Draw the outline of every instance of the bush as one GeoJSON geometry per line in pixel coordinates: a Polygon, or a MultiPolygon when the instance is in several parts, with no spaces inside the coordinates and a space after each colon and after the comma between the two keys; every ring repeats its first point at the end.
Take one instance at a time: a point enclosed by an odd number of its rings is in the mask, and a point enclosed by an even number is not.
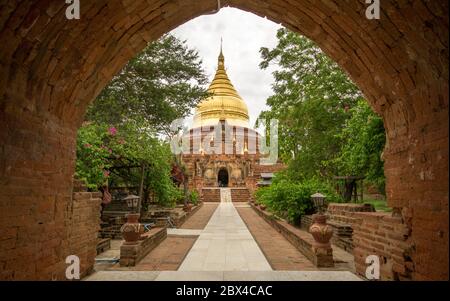
{"type": "Polygon", "coordinates": [[[326,195],[328,202],[339,202],[340,199],[327,183],[321,182],[315,179],[306,180],[301,182],[293,182],[283,178],[281,179],[275,179],[272,185],[268,187],[259,188],[256,192],[255,195],[257,203],[266,205],[269,210],[279,216],[286,219],[290,223],[298,223],[302,215],[313,213],[315,209],[310,196],[318,191],[326,195]]]}
{"type": "Polygon", "coordinates": [[[199,197],[197,191],[193,190],[192,192],[191,190],[189,197],[190,203],[194,204],[192,205],[197,205],[199,200],[199,197]]]}

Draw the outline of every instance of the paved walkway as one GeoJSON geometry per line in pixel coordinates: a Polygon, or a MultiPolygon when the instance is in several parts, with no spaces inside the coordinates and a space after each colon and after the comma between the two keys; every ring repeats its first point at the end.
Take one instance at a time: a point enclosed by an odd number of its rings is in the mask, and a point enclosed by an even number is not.
{"type": "Polygon", "coordinates": [[[86,278],[87,281],[361,281],[361,279],[348,271],[202,271],[198,272],[192,271],[106,271],[100,271],[86,278]]]}
{"type": "Polygon", "coordinates": [[[212,217],[181,265],[178,271],[270,271],[271,267],[234,207],[232,202],[221,202],[212,217]]]}
{"type": "MultiPolygon", "coordinates": [[[[143,265],[147,264],[146,268],[157,268],[161,271],[100,271],[90,276],[85,280],[138,280],[147,281],[151,280],[160,281],[258,281],[302,281],[315,280],[321,281],[336,280],[353,281],[362,279],[347,271],[306,271],[315,268],[310,263],[283,238],[276,235],[275,231],[262,219],[251,213],[252,209],[242,205],[237,207],[241,214],[247,222],[253,234],[258,239],[259,247],[228,195],[230,189],[221,189],[221,195],[222,201],[215,210],[204,229],[200,231],[195,228],[181,229],[173,229],[172,237],[185,236],[194,238],[196,234],[200,235],[182,262],[177,271],[168,271],[178,264],[177,260],[183,252],[179,252],[167,262],[160,259],[158,266],[151,266],[156,258],[152,251],[149,255],[149,260],[144,260],[143,265]],[[161,272],[162,267],[168,268],[161,272]],[[279,270],[275,272],[272,267],[279,270]]],[[[207,211],[211,211],[211,207],[205,207],[202,216],[197,218],[204,223],[208,216],[207,211]]]]}

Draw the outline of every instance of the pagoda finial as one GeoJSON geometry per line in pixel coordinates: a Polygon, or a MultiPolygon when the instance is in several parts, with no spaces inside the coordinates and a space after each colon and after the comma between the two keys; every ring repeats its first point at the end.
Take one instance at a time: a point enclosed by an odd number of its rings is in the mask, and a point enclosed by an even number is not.
{"type": "Polygon", "coordinates": [[[218,60],[219,62],[219,67],[225,68],[224,67],[224,63],[223,46],[223,39],[221,36],[220,52],[218,60]]]}

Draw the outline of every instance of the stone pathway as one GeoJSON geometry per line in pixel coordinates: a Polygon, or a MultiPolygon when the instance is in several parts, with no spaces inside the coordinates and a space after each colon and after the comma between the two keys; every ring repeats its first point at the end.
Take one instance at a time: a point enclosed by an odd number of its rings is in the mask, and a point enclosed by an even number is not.
{"type": "Polygon", "coordinates": [[[169,237],[132,270],[99,271],[90,276],[85,280],[124,280],[147,281],[271,281],[353,281],[361,279],[349,271],[317,271],[311,263],[286,240],[250,208],[244,205],[235,207],[231,200],[230,189],[221,189],[221,204],[206,204],[195,214],[190,219],[194,219],[189,226],[188,220],[182,229],[174,229],[169,231],[169,237]],[[191,244],[186,243],[180,252],[172,253],[177,250],[170,240],[178,239],[195,240],[196,235],[200,235],[189,250],[191,244]],[[209,220],[203,230],[198,229],[200,224],[204,223],[209,220]],[[259,246],[250,232],[258,239],[259,246]],[[241,217],[245,219],[250,231],[241,217]]]}
{"type": "Polygon", "coordinates": [[[221,187],[220,192],[221,203],[230,203],[232,202],[231,195],[231,189],[229,188],[222,188],[221,187]]]}
{"type": "Polygon", "coordinates": [[[212,217],[181,265],[178,271],[270,271],[271,268],[269,264],[231,202],[224,201],[220,203],[212,217]]]}
{"type": "Polygon", "coordinates": [[[361,279],[352,273],[344,271],[160,271],[100,271],[88,277],[86,281],[361,281],[361,279]]]}

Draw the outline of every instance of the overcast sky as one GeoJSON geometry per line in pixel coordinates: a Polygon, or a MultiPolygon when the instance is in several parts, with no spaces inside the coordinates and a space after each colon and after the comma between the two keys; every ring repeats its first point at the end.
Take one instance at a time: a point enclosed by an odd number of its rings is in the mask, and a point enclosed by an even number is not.
{"type": "Polygon", "coordinates": [[[212,80],[217,67],[217,59],[220,49],[220,39],[223,38],[223,49],[228,76],[237,90],[248,106],[250,118],[250,125],[253,126],[260,112],[266,108],[265,101],[272,94],[271,86],[273,82],[272,69],[260,70],[259,65],[261,58],[258,50],[262,47],[274,48],[277,44],[276,33],[281,26],[266,19],[244,11],[232,8],[224,8],[215,15],[203,15],[180,26],[171,32],[180,39],[186,40],[189,47],[198,50],[209,79],[212,80]]]}

